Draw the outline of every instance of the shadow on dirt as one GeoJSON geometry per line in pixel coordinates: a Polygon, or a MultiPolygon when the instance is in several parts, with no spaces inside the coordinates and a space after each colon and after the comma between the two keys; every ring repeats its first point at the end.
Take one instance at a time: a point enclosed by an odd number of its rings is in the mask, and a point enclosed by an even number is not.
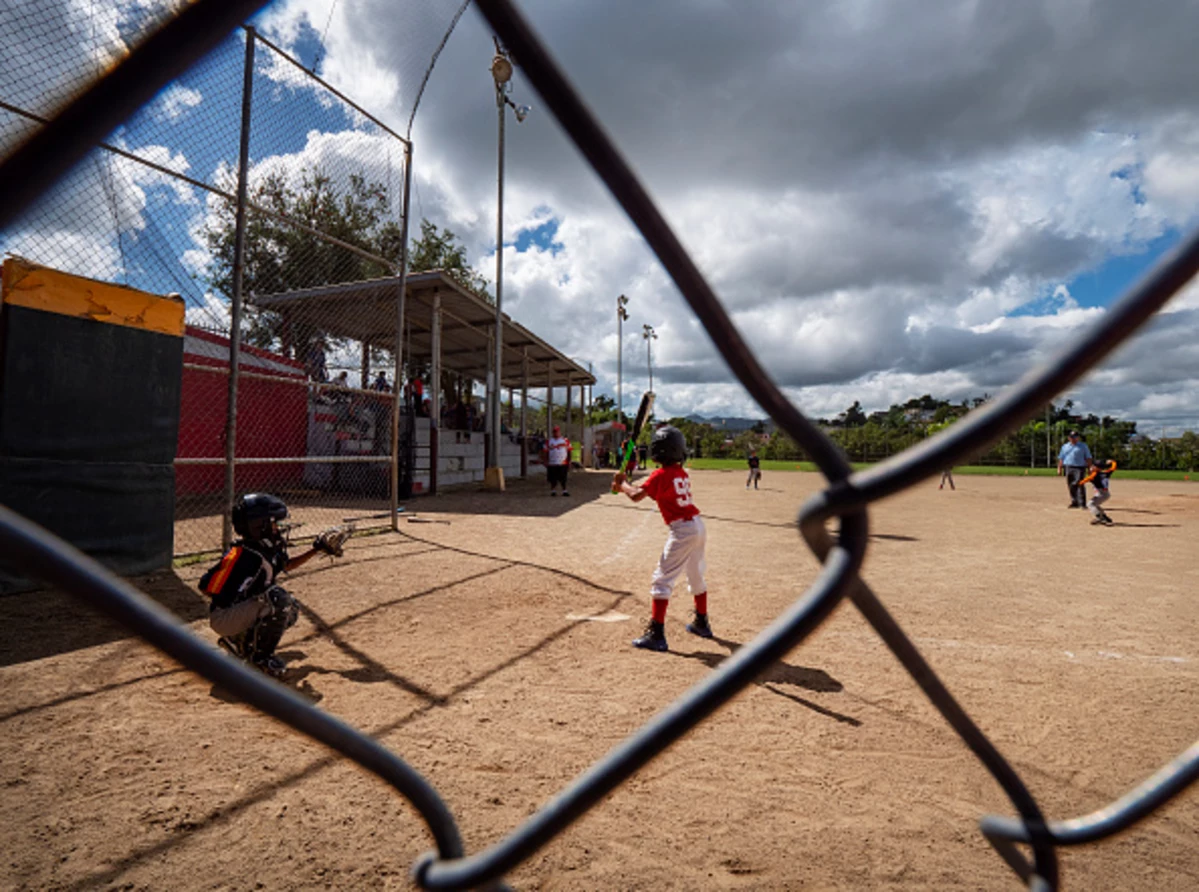
{"type": "MultiPolygon", "coordinates": [[[[92,608],[85,602],[54,588],[0,596],[0,666],[9,666],[94,646],[136,637],[124,627],[92,608]]],[[[186,624],[207,616],[207,605],[196,590],[170,571],[150,576],[129,579],[130,584],[176,615],[186,624]]]]}
{"type": "MultiPolygon", "coordinates": [[[[280,790],[291,787],[331,766],[347,764],[343,756],[330,754],[313,761],[282,777],[266,782],[235,800],[216,808],[190,826],[187,834],[173,837],[135,849],[118,861],[104,865],[65,888],[81,892],[113,883],[134,866],[162,856],[173,849],[194,839],[196,835],[216,827],[228,825],[256,804],[268,800],[280,790]]],[[[553,644],[587,620],[578,620],[563,625],[539,641],[451,689],[442,696],[430,695],[406,714],[382,726],[362,730],[378,739],[441,707],[553,644]]],[[[350,672],[364,671],[371,681],[393,682],[397,677],[383,666],[380,674],[377,662],[366,656],[366,662],[350,672]]],[[[319,700],[321,694],[299,686],[307,684],[307,677],[300,674],[301,667],[296,667],[295,677],[298,693],[319,700]]],[[[627,598],[634,597],[631,592],[618,592],[608,605],[598,608],[599,613],[619,608],[627,598]]],[[[305,654],[284,648],[279,655],[284,658],[302,658],[305,654]]],[[[325,671],[314,666],[310,675],[325,671]]],[[[213,688],[213,697],[223,693],[213,688]]]]}
{"type": "MultiPolygon", "coordinates": [[[[853,727],[861,727],[861,720],[834,711],[788,691],[783,690],[778,686],[786,686],[819,693],[840,693],[844,688],[843,684],[821,669],[796,666],[778,660],[755,680],[755,684],[817,713],[853,727]]],[[[710,640],[728,650],[728,654],[720,654],[709,651],[686,652],[668,651],[677,656],[696,660],[714,670],[742,646],[739,642],[715,637],[710,640]]]]}
{"type": "MultiPolygon", "coordinates": [[[[418,497],[405,501],[406,515],[402,515],[401,530],[405,527],[404,517],[416,516],[415,524],[424,516],[427,521],[444,514],[501,515],[544,517],[561,516],[582,505],[598,502],[602,497],[611,493],[612,471],[575,470],[569,472],[568,485],[570,496],[551,495],[545,478],[541,476],[525,479],[507,478],[505,493],[485,490],[479,483],[440,489],[436,498],[418,497]]],[[[633,483],[646,479],[643,472],[636,472],[633,483]]]]}

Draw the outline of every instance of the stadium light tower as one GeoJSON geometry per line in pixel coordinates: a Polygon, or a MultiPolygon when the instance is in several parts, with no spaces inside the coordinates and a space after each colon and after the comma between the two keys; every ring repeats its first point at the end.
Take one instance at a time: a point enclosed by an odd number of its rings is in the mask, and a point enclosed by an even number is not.
{"type": "Polygon", "coordinates": [[[618,341],[618,371],[617,394],[617,422],[624,424],[622,389],[622,370],[623,340],[622,327],[623,321],[627,321],[629,317],[626,309],[629,299],[622,294],[617,299],[618,341]]]}
{"type": "Polygon", "coordinates": [[[652,361],[652,354],[651,350],[652,340],[657,339],[658,337],[653,327],[648,324],[643,324],[643,337],[646,341],[647,349],[647,363],[649,375],[649,390],[653,392],[652,361]]]}
{"type": "Polygon", "coordinates": [[[505,105],[512,108],[518,122],[523,122],[531,110],[529,106],[515,104],[508,95],[513,68],[510,56],[494,36],[495,52],[490,68],[494,83],[498,116],[497,183],[496,287],[495,296],[494,350],[490,365],[488,396],[488,466],[498,468],[500,464],[501,384],[503,340],[502,294],[503,272],[503,213],[505,134],[505,105]]]}

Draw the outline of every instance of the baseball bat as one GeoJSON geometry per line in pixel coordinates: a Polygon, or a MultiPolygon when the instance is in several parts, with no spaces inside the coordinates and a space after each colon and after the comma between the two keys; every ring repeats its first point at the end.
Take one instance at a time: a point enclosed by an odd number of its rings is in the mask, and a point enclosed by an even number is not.
{"type": "MultiPolygon", "coordinates": [[[[643,394],[630,436],[620,463],[620,471],[627,474],[631,465],[636,447],[636,442],[651,413],[655,397],[654,392],[648,391],[643,394]]],[[[615,493],[619,492],[618,488],[614,486],[611,491],[615,493]]]]}
{"type": "MultiPolygon", "coordinates": [[[[347,523],[356,522],[362,520],[369,520],[390,518],[392,515],[391,511],[382,513],[343,518],[343,523],[347,523]]],[[[397,508],[395,513],[402,513],[406,510],[404,506],[397,508]]]]}

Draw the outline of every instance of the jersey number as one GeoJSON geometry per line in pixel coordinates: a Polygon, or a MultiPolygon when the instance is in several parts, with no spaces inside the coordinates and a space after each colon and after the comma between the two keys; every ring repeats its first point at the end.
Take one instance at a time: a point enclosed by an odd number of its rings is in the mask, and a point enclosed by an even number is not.
{"type": "Polygon", "coordinates": [[[683,477],[676,477],[673,481],[674,487],[678,495],[677,504],[683,508],[692,504],[689,478],[683,477]]]}

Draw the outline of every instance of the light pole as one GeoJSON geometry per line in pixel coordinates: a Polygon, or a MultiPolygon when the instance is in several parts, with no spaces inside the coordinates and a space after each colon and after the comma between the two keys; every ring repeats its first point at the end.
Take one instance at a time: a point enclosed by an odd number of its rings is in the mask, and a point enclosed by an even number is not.
{"type": "Polygon", "coordinates": [[[629,299],[625,295],[620,295],[617,300],[618,340],[618,369],[617,408],[618,420],[623,426],[624,420],[622,390],[622,364],[623,346],[622,323],[629,318],[626,308],[629,299]]]}
{"type": "Polygon", "coordinates": [[[649,374],[649,391],[653,392],[652,363],[652,355],[651,348],[652,340],[657,339],[658,337],[653,327],[648,324],[643,324],[643,337],[646,341],[647,347],[647,363],[649,374]]]}
{"type": "Polygon", "coordinates": [[[503,341],[502,301],[503,249],[503,215],[505,104],[512,107],[518,122],[523,122],[530,110],[529,106],[514,104],[508,96],[513,69],[511,60],[497,38],[493,38],[496,50],[490,68],[495,87],[498,118],[497,163],[497,209],[495,317],[493,341],[494,345],[488,389],[488,467],[498,468],[500,464],[501,377],[503,341]]]}

